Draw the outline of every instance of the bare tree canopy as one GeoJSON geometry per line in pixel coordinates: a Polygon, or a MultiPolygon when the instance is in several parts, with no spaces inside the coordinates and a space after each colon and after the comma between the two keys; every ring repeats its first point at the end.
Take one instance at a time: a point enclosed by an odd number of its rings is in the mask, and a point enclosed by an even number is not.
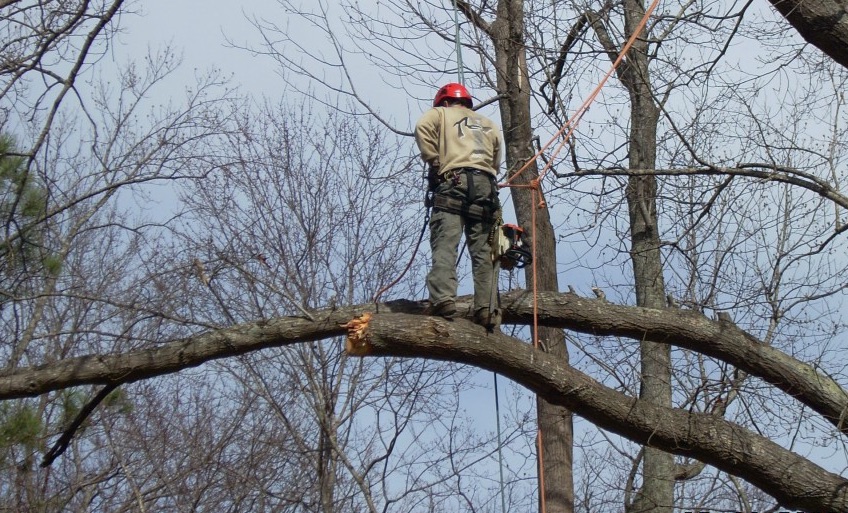
{"type": "MultiPolygon", "coordinates": [[[[546,511],[552,513],[797,510],[848,513],[848,326],[842,314],[848,288],[848,174],[848,18],[844,2],[660,2],[652,14],[644,0],[581,3],[570,0],[380,0],[275,1],[246,16],[254,34],[225,35],[251,66],[266,70],[275,94],[250,97],[219,69],[195,69],[188,83],[176,82],[180,51],[165,45],[123,59],[121,35],[149,2],[0,0],[0,255],[0,511],[197,511],[331,513],[546,511]],[[428,315],[423,286],[429,255],[412,249],[427,233],[422,166],[409,130],[440,84],[464,79],[480,109],[504,128],[503,216],[522,225],[536,265],[500,275],[503,331],[488,333],[464,317],[451,321],[428,315]],[[620,63],[568,139],[562,136],[576,102],[593,92],[613,61],[620,63]],[[540,144],[546,133],[559,149],[540,144]]],[[[461,257],[457,273],[466,280],[470,266],[461,257]]],[[[460,314],[471,309],[467,295],[457,302],[460,314]]]]}

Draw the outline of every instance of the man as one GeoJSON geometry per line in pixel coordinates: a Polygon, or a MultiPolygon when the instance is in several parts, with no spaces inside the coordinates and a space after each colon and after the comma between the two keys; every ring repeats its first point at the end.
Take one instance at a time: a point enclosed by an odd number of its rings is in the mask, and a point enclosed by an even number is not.
{"type": "Polygon", "coordinates": [[[492,331],[499,323],[499,312],[497,308],[497,275],[491,254],[491,233],[500,220],[500,206],[497,194],[496,177],[500,162],[500,130],[491,120],[471,110],[473,106],[471,95],[462,84],[450,83],[439,89],[434,98],[433,108],[424,113],[417,123],[415,131],[416,141],[422,158],[429,166],[428,179],[433,198],[433,214],[430,221],[430,238],[432,257],[432,267],[427,278],[431,313],[451,319],[457,314],[455,302],[457,287],[456,265],[459,242],[464,230],[471,260],[474,283],[474,321],[492,331]]]}

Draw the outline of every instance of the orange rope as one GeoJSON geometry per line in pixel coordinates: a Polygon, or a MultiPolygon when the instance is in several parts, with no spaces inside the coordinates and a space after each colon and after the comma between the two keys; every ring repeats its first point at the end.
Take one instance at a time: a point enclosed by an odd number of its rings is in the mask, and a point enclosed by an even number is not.
{"type": "MultiPolygon", "coordinates": [[[[532,254],[533,302],[533,337],[534,349],[538,349],[539,342],[538,331],[538,312],[537,275],[536,240],[537,240],[535,231],[536,221],[536,212],[537,208],[533,207],[531,211],[531,219],[533,230],[531,256],[532,254]]],[[[546,513],[543,446],[542,432],[541,427],[537,427],[537,437],[539,468],[540,505],[541,513],[546,513]]],[[[539,194],[538,182],[534,180],[536,186],[531,189],[532,200],[531,205],[535,205],[537,197],[539,194]]]]}
{"type": "MultiPolygon", "coordinates": [[[[537,246],[535,229],[536,223],[536,212],[537,208],[532,208],[531,215],[531,222],[533,227],[532,242],[532,267],[533,305],[533,336],[534,348],[538,349],[538,296],[537,292],[538,288],[537,281],[537,246]]],[[[539,190],[534,188],[531,192],[534,205],[539,190]]]]}
{"type": "Polygon", "coordinates": [[[557,155],[573,133],[580,119],[598,95],[605,84],[619,66],[641,32],[645,27],[650,16],[658,4],[659,0],[653,0],[631,36],[624,46],[609,70],[576,112],[545,145],[518,170],[503,183],[498,185],[501,188],[507,187],[514,188],[529,188],[532,192],[532,204],[538,204],[531,211],[532,261],[533,313],[533,339],[534,347],[538,349],[538,313],[536,251],[536,208],[546,208],[546,204],[541,193],[540,183],[546,172],[552,165],[557,155]],[[526,184],[510,184],[513,180],[529,167],[567,129],[566,135],[538,176],[526,184]]]}
{"type": "Polygon", "coordinates": [[[608,80],[617,69],[647,23],[650,16],[658,4],[659,0],[653,0],[631,36],[627,41],[611,67],[598,84],[573,115],[548,142],[518,170],[510,177],[506,181],[501,187],[523,187],[509,183],[524,171],[544,153],[563,132],[567,132],[561,143],[557,147],[542,170],[537,180],[541,180],[552,165],[556,157],[572,135],[583,115],[594,101],[608,80]]]}

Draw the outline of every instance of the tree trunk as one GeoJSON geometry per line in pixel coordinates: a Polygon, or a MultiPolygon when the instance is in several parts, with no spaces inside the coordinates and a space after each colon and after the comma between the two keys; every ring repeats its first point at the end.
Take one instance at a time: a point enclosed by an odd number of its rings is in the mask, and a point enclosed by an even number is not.
{"type": "MultiPolygon", "coordinates": [[[[524,21],[523,0],[500,0],[497,18],[492,25],[492,37],[496,52],[498,79],[498,91],[502,96],[500,107],[506,150],[506,162],[510,178],[533,154],[529,86],[527,80],[526,51],[524,45],[524,21]]],[[[573,450],[573,414],[565,407],[537,398],[537,416],[541,449],[539,457],[540,492],[540,511],[547,513],[573,513],[574,497],[572,468],[573,450]]],[[[536,195],[528,188],[513,188],[512,195],[518,223],[528,231],[534,245],[534,265],[527,268],[525,276],[528,288],[532,290],[535,271],[535,288],[540,291],[558,291],[555,236],[548,210],[540,206],[541,190],[536,195]]],[[[568,356],[563,330],[554,328],[538,328],[537,340],[541,349],[567,362],[568,356]]],[[[539,176],[538,167],[533,163],[510,183],[523,186],[539,176]]]]}
{"type": "MultiPolygon", "coordinates": [[[[665,306],[665,292],[662,268],[656,201],[657,181],[654,175],[630,177],[626,191],[631,233],[631,259],[633,267],[636,301],[638,306],[660,309],[665,306]]],[[[629,168],[650,169],[655,168],[658,110],[651,95],[646,35],[644,30],[630,50],[620,75],[629,92],[631,104],[631,127],[629,147],[629,168]]],[[[642,463],[642,485],[629,509],[630,513],[672,513],[674,501],[674,460],[671,454],[646,446],[642,463]]],[[[646,340],[640,345],[641,367],[640,397],[650,403],[665,407],[672,406],[671,381],[671,357],[669,345],[646,340]]],[[[625,0],[625,33],[627,37],[633,34],[645,13],[645,8],[641,0],[625,0]]]]}

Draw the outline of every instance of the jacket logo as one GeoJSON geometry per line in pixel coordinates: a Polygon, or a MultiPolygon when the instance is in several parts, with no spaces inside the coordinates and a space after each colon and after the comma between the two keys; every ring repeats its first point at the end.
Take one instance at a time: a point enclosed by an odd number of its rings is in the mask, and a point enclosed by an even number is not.
{"type": "Polygon", "coordinates": [[[476,118],[471,118],[466,116],[454,124],[455,127],[457,127],[457,133],[458,137],[463,138],[465,135],[463,128],[473,131],[472,132],[476,131],[482,131],[483,133],[487,133],[491,131],[491,127],[487,127],[480,124],[476,118]]]}

